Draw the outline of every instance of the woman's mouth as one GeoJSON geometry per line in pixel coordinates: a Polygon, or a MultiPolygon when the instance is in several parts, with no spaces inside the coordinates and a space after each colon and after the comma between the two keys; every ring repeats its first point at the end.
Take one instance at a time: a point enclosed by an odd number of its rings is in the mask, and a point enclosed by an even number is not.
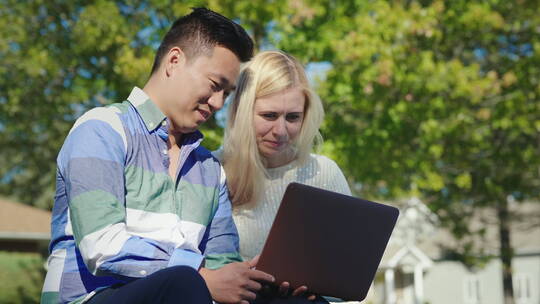
{"type": "Polygon", "coordinates": [[[267,140],[266,142],[270,147],[275,148],[279,148],[285,144],[285,142],[277,141],[271,141],[267,140]]]}

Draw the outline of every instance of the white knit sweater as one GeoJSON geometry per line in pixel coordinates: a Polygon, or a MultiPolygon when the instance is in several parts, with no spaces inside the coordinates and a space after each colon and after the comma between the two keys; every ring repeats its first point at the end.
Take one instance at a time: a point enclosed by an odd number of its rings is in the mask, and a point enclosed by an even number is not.
{"type": "Polygon", "coordinates": [[[234,208],[233,215],[240,237],[240,253],[244,259],[250,259],[261,252],[262,248],[267,237],[270,229],[287,186],[292,182],[296,182],[321,188],[328,190],[350,195],[350,189],[343,174],[335,162],[328,158],[321,155],[311,154],[307,161],[299,168],[297,160],[284,166],[275,168],[268,169],[269,174],[269,178],[265,179],[265,189],[261,199],[256,204],[242,205],[234,208]]]}

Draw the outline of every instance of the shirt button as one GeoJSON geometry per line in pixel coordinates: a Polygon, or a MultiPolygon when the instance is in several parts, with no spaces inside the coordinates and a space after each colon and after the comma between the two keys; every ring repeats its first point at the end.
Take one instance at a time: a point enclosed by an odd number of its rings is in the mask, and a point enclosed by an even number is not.
{"type": "Polygon", "coordinates": [[[167,150],[165,148],[163,151],[162,149],[162,153],[166,155],[167,154],[167,150]]]}
{"type": "Polygon", "coordinates": [[[139,272],[139,274],[144,276],[148,273],[144,270],[142,270],[139,272]]]}
{"type": "Polygon", "coordinates": [[[167,125],[167,121],[165,120],[162,122],[162,126],[166,126],[167,125]]]}

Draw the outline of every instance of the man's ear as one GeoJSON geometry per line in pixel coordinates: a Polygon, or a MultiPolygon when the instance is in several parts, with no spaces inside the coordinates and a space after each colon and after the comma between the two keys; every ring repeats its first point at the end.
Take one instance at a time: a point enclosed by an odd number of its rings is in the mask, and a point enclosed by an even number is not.
{"type": "Polygon", "coordinates": [[[187,60],[185,53],[178,47],[176,46],[171,48],[164,58],[165,70],[167,77],[170,77],[174,73],[185,66],[187,61],[187,60]]]}

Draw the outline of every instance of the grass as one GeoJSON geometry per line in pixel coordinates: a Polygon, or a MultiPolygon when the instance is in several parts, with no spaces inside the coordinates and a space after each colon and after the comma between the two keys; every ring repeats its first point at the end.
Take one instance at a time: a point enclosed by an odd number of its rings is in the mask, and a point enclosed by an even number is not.
{"type": "Polygon", "coordinates": [[[45,261],[39,254],[33,253],[19,253],[0,251],[0,304],[22,304],[39,303],[41,290],[45,274],[43,266],[45,261]]]}

